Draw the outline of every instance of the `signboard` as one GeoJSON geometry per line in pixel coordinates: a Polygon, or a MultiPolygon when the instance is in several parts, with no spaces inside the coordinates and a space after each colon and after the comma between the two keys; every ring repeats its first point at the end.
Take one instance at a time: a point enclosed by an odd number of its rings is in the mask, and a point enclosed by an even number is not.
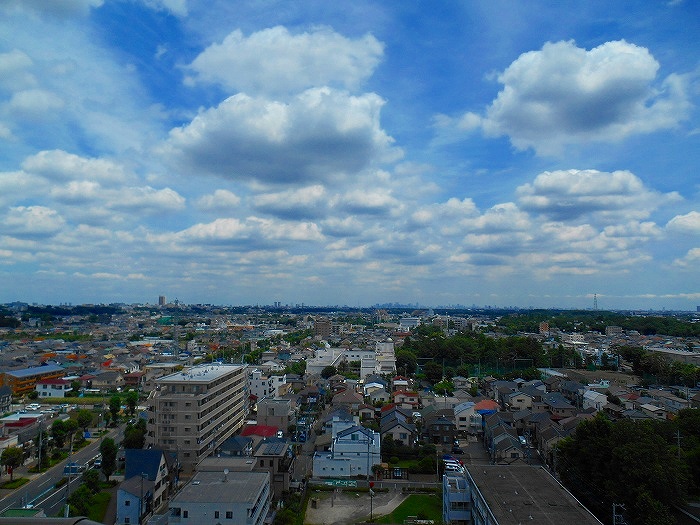
{"type": "Polygon", "coordinates": [[[325,484],[330,486],[339,487],[353,487],[353,488],[357,487],[357,480],[332,479],[328,480],[325,480],[325,484]]]}

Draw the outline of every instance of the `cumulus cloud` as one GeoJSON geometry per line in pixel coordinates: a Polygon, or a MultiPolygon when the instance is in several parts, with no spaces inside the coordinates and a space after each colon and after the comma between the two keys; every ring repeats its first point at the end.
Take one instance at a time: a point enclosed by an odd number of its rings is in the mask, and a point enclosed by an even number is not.
{"type": "Polygon", "coordinates": [[[456,127],[466,130],[481,126],[488,135],[496,136],[507,135],[518,149],[534,148],[539,154],[556,154],[563,145],[595,141],[617,141],[634,134],[652,132],[673,127],[688,117],[690,105],[687,95],[687,78],[674,74],[657,83],[659,64],[647,49],[622,40],[607,42],[590,50],[577,47],[573,41],[546,43],[541,50],[524,53],[497,77],[503,88],[482,117],[469,112],[455,122],[456,127]]]}
{"type": "Polygon", "coordinates": [[[700,212],[692,211],[684,215],[678,215],[674,217],[667,223],[666,228],[670,231],[683,233],[700,234],[700,212]]]}
{"type": "Polygon", "coordinates": [[[205,195],[201,197],[196,201],[196,205],[200,208],[207,211],[219,211],[221,212],[232,211],[240,204],[241,200],[239,196],[228,190],[216,189],[213,194],[205,195]]]}
{"type": "Polygon", "coordinates": [[[60,150],[51,150],[40,152],[27,158],[22,164],[22,168],[28,172],[55,181],[85,180],[92,181],[99,181],[104,185],[119,185],[134,180],[134,175],[122,165],[104,158],[86,158],[60,150]]]}
{"type": "Polygon", "coordinates": [[[319,28],[293,36],[285,27],[278,26],[253,33],[247,37],[239,30],[232,32],[220,44],[213,44],[199,55],[189,67],[195,74],[187,80],[191,83],[196,81],[219,84],[229,90],[254,94],[279,94],[295,93],[308,88],[328,85],[353,90],[372,74],[382,57],[384,46],[371,35],[355,39],[349,39],[327,28],[319,28]]]}
{"type": "Polygon", "coordinates": [[[351,214],[384,215],[388,215],[401,208],[401,203],[386,190],[354,190],[338,196],[333,200],[333,206],[351,214]]]}
{"type": "Polygon", "coordinates": [[[315,185],[281,192],[267,193],[256,196],[253,200],[253,204],[257,210],[266,212],[285,219],[294,219],[315,218],[324,216],[327,212],[328,207],[326,191],[322,185],[315,185]]]}
{"type": "Polygon", "coordinates": [[[13,94],[7,105],[8,111],[18,116],[33,119],[38,119],[55,118],[55,113],[65,108],[65,103],[61,97],[49,91],[42,89],[32,89],[30,90],[18,91],[13,94]]]}
{"type": "Polygon", "coordinates": [[[622,217],[646,218],[655,209],[665,203],[673,202],[680,199],[678,193],[661,194],[645,187],[642,181],[629,171],[602,172],[595,170],[577,170],[573,169],[540,173],[532,183],[525,184],[517,188],[518,201],[519,207],[523,210],[547,215],[557,220],[573,220],[593,214],[600,220],[616,220],[622,217]]]}
{"type": "Polygon", "coordinates": [[[674,265],[683,268],[690,268],[695,270],[700,262],[700,248],[693,248],[688,251],[684,257],[674,260],[674,265]]]}
{"type": "Polygon", "coordinates": [[[240,94],[228,98],[218,106],[202,112],[185,126],[171,130],[168,141],[160,151],[176,167],[215,174],[228,178],[267,184],[331,181],[341,175],[354,174],[374,163],[384,160],[394,160],[399,153],[391,148],[393,140],[380,128],[379,117],[383,100],[373,93],[356,96],[328,88],[306,90],[287,103],[240,94]]]}
{"type": "Polygon", "coordinates": [[[0,229],[4,234],[22,238],[49,237],[59,232],[65,223],[64,219],[59,215],[57,211],[47,207],[41,206],[18,206],[10,208],[3,218],[0,229]]]}

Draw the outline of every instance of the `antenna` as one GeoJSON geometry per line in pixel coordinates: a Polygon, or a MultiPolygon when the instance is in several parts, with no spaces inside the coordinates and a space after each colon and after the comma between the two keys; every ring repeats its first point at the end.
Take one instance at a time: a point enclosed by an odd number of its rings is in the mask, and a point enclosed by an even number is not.
{"type": "Polygon", "coordinates": [[[594,294],[594,299],[593,308],[596,312],[598,309],[597,294],[594,294]]]}

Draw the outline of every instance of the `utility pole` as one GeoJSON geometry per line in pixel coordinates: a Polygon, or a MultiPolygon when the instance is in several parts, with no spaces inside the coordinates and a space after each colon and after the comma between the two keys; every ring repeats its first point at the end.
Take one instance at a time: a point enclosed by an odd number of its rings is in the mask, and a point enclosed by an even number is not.
{"type": "Polygon", "coordinates": [[[618,507],[622,511],[626,511],[624,504],[613,503],[613,525],[628,525],[622,514],[617,512],[618,507]]]}
{"type": "Polygon", "coordinates": [[[70,438],[70,446],[68,466],[69,466],[68,475],[68,481],[66,485],[66,500],[64,513],[64,517],[67,518],[69,517],[69,503],[68,501],[70,493],[70,486],[72,475],[73,466],[71,461],[73,449],[72,439],[73,435],[71,433],[70,438]]]}

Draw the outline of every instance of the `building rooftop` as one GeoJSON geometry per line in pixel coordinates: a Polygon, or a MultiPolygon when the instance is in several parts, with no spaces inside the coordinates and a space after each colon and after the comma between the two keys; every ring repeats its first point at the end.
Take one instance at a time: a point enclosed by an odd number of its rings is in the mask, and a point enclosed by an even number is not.
{"type": "Polygon", "coordinates": [[[6,374],[12,376],[19,378],[23,378],[30,377],[41,374],[49,373],[62,372],[64,371],[63,367],[57,365],[50,364],[46,365],[22,369],[7,371],[6,374]]]}
{"type": "Polygon", "coordinates": [[[171,501],[170,506],[174,506],[180,503],[221,503],[225,502],[236,503],[249,503],[254,504],[262,486],[269,481],[269,472],[229,472],[225,474],[221,472],[198,472],[192,479],[171,501]]]}
{"type": "Polygon", "coordinates": [[[554,478],[546,470],[526,465],[520,466],[487,465],[467,467],[467,475],[472,478],[483,498],[487,503],[497,522],[501,525],[516,525],[520,523],[536,523],[542,525],[552,525],[566,523],[581,525],[602,525],[600,521],[554,478]]]}
{"type": "Polygon", "coordinates": [[[170,383],[197,382],[208,383],[226,375],[243,369],[243,365],[221,364],[206,364],[197,366],[156,379],[157,383],[170,383]]]}

